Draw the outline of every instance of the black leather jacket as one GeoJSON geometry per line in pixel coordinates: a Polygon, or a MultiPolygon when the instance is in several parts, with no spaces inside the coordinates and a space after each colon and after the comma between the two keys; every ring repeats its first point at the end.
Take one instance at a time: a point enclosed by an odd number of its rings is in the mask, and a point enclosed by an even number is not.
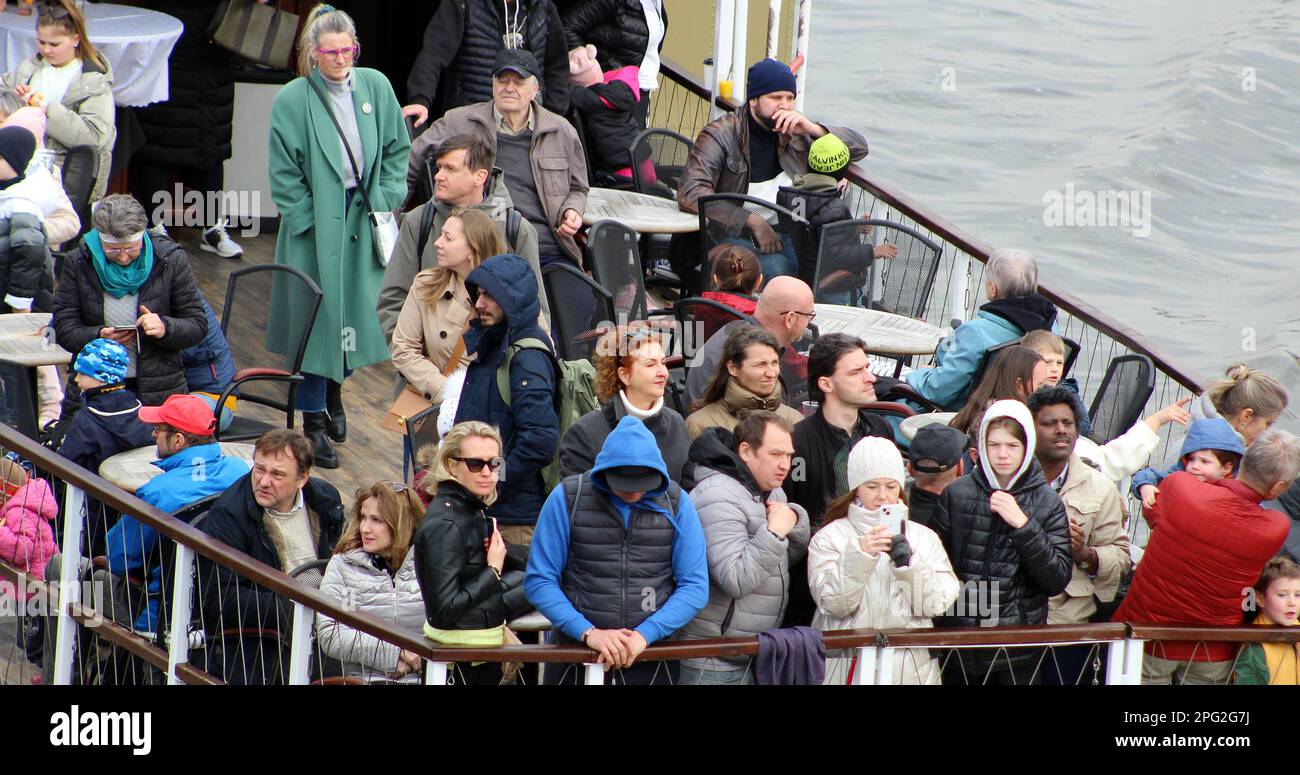
{"type": "Polygon", "coordinates": [[[484,540],[491,535],[491,524],[484,514],[484,504],[455,481],[441,482],[415,538],[415,564],[429,626],[446,630],[484,629],[498,626],[529,608],[522,588],[523,572],[509,571],[499,579],[488,565],[484,540]]]}

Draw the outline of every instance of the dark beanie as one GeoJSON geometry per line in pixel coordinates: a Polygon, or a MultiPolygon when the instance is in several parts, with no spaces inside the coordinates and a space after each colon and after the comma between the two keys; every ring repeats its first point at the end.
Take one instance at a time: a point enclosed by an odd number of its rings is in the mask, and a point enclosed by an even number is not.
{"type": "Polygon", "coordinates": [[[767,58],[757,62],[750,67],[747,74],[747,99],[754,99],[773,92],[786,91],[797,94],[797,86],[796,77],[788,65],[775,59],[767,58]]]}
{"type": "Polygon", "coordinates": [[[26,128],[17,126],[0,128],[0,155],[15,171],[19,176],[23,175],[31,160],[36,148],[36,142],[34,134],[26,128]]]}

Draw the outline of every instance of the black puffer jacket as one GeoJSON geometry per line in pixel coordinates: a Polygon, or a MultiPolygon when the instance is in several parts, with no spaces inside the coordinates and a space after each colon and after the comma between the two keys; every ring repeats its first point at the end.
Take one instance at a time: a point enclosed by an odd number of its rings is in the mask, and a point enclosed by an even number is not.
{"type": "Polygon", "coordinates": [[[593,170],[599,175],[630,167],[632,163],[630,148],[641,130],[633,111],[639,98],[625,82],[617,80],[588,87],[570,85],[570,103],[578,112],[582,120],[593,170]]]}
{"type": "Polygon", "coordinates": [[[1064,590],[1072,575],[1068,516],[1064,505],[1048,483],[1034,457],[1034,427],[1027,409],[1017,401],[999,401],[990,407],[981,426],[979,445],[981,465],[946,488],[934,509],[930,524],[945,546],[953,568],[964,585],[961,596],[948,614],[935,620],[936,626],[954,627],[1046,624],[1049,598],[1064,590]],[[986,427],[992,419],[1003,416],[1012,417],[1024,427],[1027,437],[1026,462],[1012,479],[1008,490],[1030,521],[1014,531],[990,506],[990,498],[997,489],[986,451],[986,427]]]}
{"type": "MultiPolygon", "coordinates": [[[[188,392],[181,351],[203,340],[209,328],[201,294],[196,285],[185,249],[166,237],[147,236],[154,244],[154,263],[151,273],[138,292],[138,304],[161,316],[167,331],[162,338],[143,337],[139,339],[140,352],[137,362],[137,394],[144,405],[160,405],[170,394],[188,392]]],[[[90,250],[83,239],[65,258],[59,286],[54,301],[53,325],[58,346],[76,355],[88,342],[99,337],[105,323],[103,287],[96,272],[90,250]]]]}
{"type": "MultiPolygon", "coordinates": [[[[649,40],[649,30],[641,0],[584,0],[571,6],[565,13],[563,23],[569,50],[588,44],[596,46],[598,64],[606,71],[625,66],[640,66],[647,51],[649,40]]],[[[667,30],[667,10],[661,3],[661,17],[667,30]]],[[[662,39],[657,50],[662,51],[663,43],[662,39]]]]}
{"type": "Polygon", "coordinates": [[[229,53],[212,43],[205,32],[220,4],[219,0],[145,0],[141,5],[173,16],[183,21],[184,31],[168,59],[169,95],[168,101],[136,110],[148,142],[136,152],[135,159],[168,167],[178,166],[210,170],[231,156],[234,92],[234,74],[229,53]]]}
{"type": "MultiPolygon", "coordinates": [[[[502,48],[505,19],[502,0],[442,0],[426,28],[423,46],[413,65],[407,81],[407,103],[429,107],[433,120],[456,107],[487,101],[492,97],[492,66],[497,54],[502,48]]],[[[544,107],[560,115],[568,111],[568,59],[563,27],[552,0],[518,0],[524,4],[519,15],[525,47],[530,51],[543,71],[541,97],[544,107]]]]}
{"type": "Polygon", "coordinates": [[[457,482],[445,481],[440,483],[414,541],[416,572],[424,602],[427,623],[434,628],[445,630],[487,629],[499,626],[528,608],[522,584],[524,574],[520,571],[508,572],[500,580],[488,565],[484,540],[491,536],[491,525],[484,513],[484,504],[457,482]]]}

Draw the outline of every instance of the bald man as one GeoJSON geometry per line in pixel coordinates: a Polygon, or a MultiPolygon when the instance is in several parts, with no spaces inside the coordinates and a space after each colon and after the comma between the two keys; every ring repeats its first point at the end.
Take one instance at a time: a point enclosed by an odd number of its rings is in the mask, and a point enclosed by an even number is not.
{"type": "MultiPolygon", "coordinates": [[[[798,409],[807,396],[806,382],[807,358],[788,346],[802,337],[814,315],[814,296],[810,287],[800,279],[788,276],[773,277],[762,291],[753,316],[757,323],[776,338],[783,348],[781,363],[781,376],[785,391],[784,403],[798,409]]],[[[725,340],[734,326],[747,325],[744,321],[735,321],[719,329],[702,347],[697,349],[692,360],[686,383],[686,401],[688,405],[703,393],[717,368],[725,340]]],[[[687,332],[687,347],[693,345],[687,332]]]]}

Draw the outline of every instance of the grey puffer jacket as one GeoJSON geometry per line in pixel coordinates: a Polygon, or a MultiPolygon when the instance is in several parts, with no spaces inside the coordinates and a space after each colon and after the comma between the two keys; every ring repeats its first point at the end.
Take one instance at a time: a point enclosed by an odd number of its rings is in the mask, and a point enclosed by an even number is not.
{"type": "MultiPolygon", "coordinates": [[[[113,76],[110,67],[101,67],[88,58],[82,62],[82,74],[71,83],[61,101],[49,104],[46,109],[47,119],[44,141],[47,148],[55,153],[56,165],[62,170],[68,149],[80,145],[91,145],[99,150],[99,168],[91,195],[92,202],[105,194],[112,161],[112,151],[116,139],[115,104],[112,92],[113,76]]],[[[8,91],[19,85],[28,85],[43,62],[40,56],[36,55],[21,62],[16,69],[0,77],[0,87],[8,91]]]]}
{"type": "MultiPolygon", "coordinates": [[[[679,634],[685,639],[751,636],[778,627],[787,606],[790,586],[789,566],[805,556],[810,538],[809,516],[804,508],[788,501],[780,488],[762,494],[745,465],[731,449],[732,433],[720,428],[710,428],[692,444],[690,455],[699,484],[689,493],[699,515],[706,538],[710,597],[706,606],[679,634]],[[796,526],[783,540],[768,530],[766,502],[786,503],[797,514],[796,526]]],[[[684,661],[693,668],[731,671],[744,669],[750,658],[741,656],[684,661]]]]}
{"type": "MultiPolygon", "coordinates": [[[[422,633],[425,609],[415,569],[414,548],[410,549],[395,576],[373,564],[370,554],[359,548],[332,556],[319,586],[321,592],[358,611],[370,614],[417,634],[422,633]]],[[[317,612],[317,643],[323,654],[344,661],[348,675],[358,675],[368,681],[380,679],[397,670],[400,651],[398,646],[337,622],[326,614],[317,612]]],[[[418,674],[408,674],[413,681],[418,681],[418,674]]]]}

